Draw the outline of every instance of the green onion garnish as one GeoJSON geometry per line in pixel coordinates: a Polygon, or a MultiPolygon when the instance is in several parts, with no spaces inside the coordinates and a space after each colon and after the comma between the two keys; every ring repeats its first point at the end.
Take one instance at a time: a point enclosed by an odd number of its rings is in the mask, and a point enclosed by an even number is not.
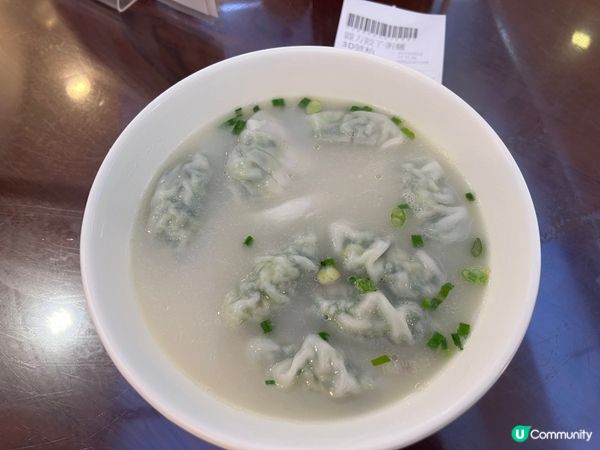
{"type": "Polygon", "coordinates": [[[391,358],[387,355],[382,355],[378,357],[371,360],[371,364],[374,366],[378,366],[386,363],[391,362],[391,358]]]}
{"type": "Polygon", "coordinates": [[[410,209],[410,205],[407,203],[403,203],[397,206],[397,207],[401,209],[410,209]]]}
{"type": "Polygon", "coordinates": [[[244,120],[238,119],[235,123],[232,130],[235,135],[239,135],[244,129],[246,126],[246,121],[244,120]]]}
{"type": "Polygon", "coordinates": [[[480,238],[476,238],[473,243],[470,251],[472,255],[472,256],[477,257],[481,255],[483,250],[483,247],[482,242],[480,238]]]}
{"type": "Polygon", "coordinates": [[[253,236],[249,235],[244,239],[243,244],[244,245],[248,247],[252,246],[254,240],[253,236]]]}
{"type": "Polygon", "coordinates": [[[471,192],[467,192],[465,195],[466,199],[469,201],[474,201],[475,199],[475,197],[473,193],[471,192]]]}
{"type": "Polygon", "coordinates": [[[306,97],[304,97],[299,101],[298,106],[302,108],[306,108],[306,107],[311,101],[311,99],[306,97]]]}
{"type": "Polygon", "coordinates": [[[282,98],[276,98],[272,100],[272,105],[275,107],[284,107],[285,105],[285,100],[282,98]]]}
{"type": "Polygon", "coordinates": [[[447,341],[445,337],[440,333],[436,331],[433,334],[429,341],[427,342],[427,346],[433,350],[440,348],[444,350],[446,350],[448,347],[447,341]]]}
{"type": "Polygon", "coordinates": [[[406,127],[401,127],[401,129],[402,133],[410,139],[412,140],[415,139],[415,132],[410,129],[406,127]]]}
{"type": "Polygon", "coordinates": [[[400,228],[403,226],[406,221],[406,215],[405,208],[400,207],[403,205],[399,205],[401,206],[394,207],[391,212],[391,222],[393,226],[400,228]]]}
{"type": "Polygon", "coordinates": [[[306,114],[314,114],[320,112],[322,108],[321,103],[317,100],[311,100],[309,104],[306,106],[305,110],[306,114]]]}
{"type": "Polygon", "coordinates": [[[451,336],[452,340],[456,347],[457,347],[461,350],[463,350],[463,347],[460,336],[456,333],[452,333],[451,336]]]}
{"type": "Polygon", "coordinates": [[[253,108],[253,112],[255,112],[255,113],[259,111],[260,109],[259,105],[255,105],[253,108]]]}
{"type": "Polygon", "coordinates": [[[461,273],[463,279],[468,282],[473,284],[477,284],[481,285],[486,284],[489,278],[489,274],[487,270],[483,270],[478,268],[467,268],[469,269],[464,269],[461,273]]]}
{"type": "Polygon", "coordinates": [[[326,258],[320,262],[320,265],[321,267],[334,266],[336,265],[336,262],[334,258],[326,258]]]}
{"type": "Polygon", "coordinates": [[[469,335],[470,329],[470,325],[465,323],[460,322],[458,326],[457,332],[452,334],[452,339],[455,345],[461,350],[463,350],[463,345],[460,337],[465,338],[469,335]]]}
{"type": "Polygon", "coordinates": [[[424,243],[422,235],[411,235],[411,239],[413,247],[416,248],[422,248],[424,245],[424,243]]]}
{"type": "Polygon", "coordinates": [[[271,332],[272,332],[273,329],[272,322],[268,319],[261,322],[260,325],[264,333],[267,334],[271,332]]]}
{"type": "Polygon", "coordinates": [[[243,115],[243,111],[241,107],[240,107],[236,109],[235,110],[234,112],[236,117],[241,117],[243,115]]]}
{"type": "Polygon", "coordinates": [[[370,278],[366,277],[362,277],[350,276],[348,280],[353,284],[360,294],[365,294],[365,293],[377,291],[377,288],[374,282],[370,278]]]}
{"type": "Polygon", "coordinates": [[[232,126],[236,123],[238,119],[237,117],[234,117],[229,119],[223,123],[223,126],[232,126]]]}
{"type": "Polygon", "coordinates": [[[436,310],[443,302],[447,297],[450,292],[454,287],[454,285],[448,282],[441,286],[439,291],[437,295],[431,299],[426,298],[422,301],[421,305],[424,310],[436,310]]]}
{"type": "Polygon", "coordinates": [[[399,117],[395,116],[393,116],[392,118],[391,116],[391,121],[398,126],[401,125],[402,121],[399,117]]]}
{"type": "Polygon", "coordinates": [[[329,341],[330,335],[329,333],[323,331],[318,333],[318,335],[325,341],[329,341]]]}
{"type": "Polygon", "coordinates": [[[367,105],[361,106],[353,105],[350,109],[350,111],[362,111],[371,112],[373,111],[372,107],[371,107],[367,105]]]}
{"type": "Polygon", "coordinates": [[[470,325],[466,323],[464,323],[460,322],[458,327],[457,332],[458,335],[464,337],[468,336],[470,332],[470,325]]]}
{"type": "Polygon", "coordinates": [[[276,381],[272,379],[267,379],[269,380],[265,380],[265,384],[268,385],[276,385],[276,381]]]}

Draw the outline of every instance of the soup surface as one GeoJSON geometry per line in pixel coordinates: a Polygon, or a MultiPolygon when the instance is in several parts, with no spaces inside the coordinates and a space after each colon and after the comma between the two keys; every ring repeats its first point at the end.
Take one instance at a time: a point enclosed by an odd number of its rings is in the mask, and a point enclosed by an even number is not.
{"type": "Polygon", "coordinates": [[[433,375],[468,342],[469,326],[474,328],[487,277],[486,239],[476,200],[469,200],[471,189],[444,154],[404,120],[391,114],[337,101],[310,102],[285,98],[284,105],[260,104],[258,113],[250,105],[196,133],[173,152],[147,188],[131,241],[131,260],[136,289],[145,318],[159,345],[182,370],[209,392],[237,407],[268,415],[301,420],[331,419],[363,413],[425,388],[433,375]]]}

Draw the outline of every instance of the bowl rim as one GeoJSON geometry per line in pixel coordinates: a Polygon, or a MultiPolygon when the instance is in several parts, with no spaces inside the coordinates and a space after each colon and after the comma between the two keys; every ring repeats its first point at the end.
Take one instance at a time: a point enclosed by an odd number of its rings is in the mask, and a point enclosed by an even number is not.
{"type": "MultiPolygon", "coordinates": [[[[525,335],[532,316],[539,287],[541,264],[541,253],[538,224],[534,206],[529,190],[517,165],[507,148],[489,124],[467,103],[446,87],[411,69],[394,62],[379,57],[336,48],[315,46],[296,46],[292,47],[280,47],[251,52],[220,61],[186,77],[167,89],[140,111],[121,133],[109,150],[100,167],[90,190],[83,217],[80,246],[80,262],[84,292],[92,320],[102,343],[109,356],[121,374],[134,389],[150,404],[168,419],[185,430],[214,444],[224,447],[239,446],[240,442],[232,437],[212,433],[204,429],[199,429],[179,416],[176,405],[162,403],[138,381],[136,374],[131,371],[126,360],[120,358],[115,348],[119,343],[114,342],[100,321],[96,303],[90,286],[93,275],[90,269],[93,258],[91,251],[91,241],[94,210],[109,175],[109,168],[120,152],[120,140],[132,127],[154,111],[164,101],[176,93],[185,90],[201,72],[204,75],[222,70],[248,60],[270,55],[285,54],[287,58],[294,53],[314,52],[328,54],[339,54],[369,63],[384,64],[404,73],[407,77],[418,78],[421,83],[428,83],[432,88],[449,97],[472,116],[487,133],[494,137],[511,166],[515,179],[519,183],[528,204],[526,213],[527,231],[533,239],[530,249],[532,276],[523,297],[526,302],[518,323],[517,329],[504,349],[502,357],[497,359],[495,368],[489,370],[494,376],[482,377],[464,397],[460,403],[451,405],[447,409],[402,441],[401,445],[406,446],[416,442],[436,432],[460,416],[483,396],[500,377],[516,353],[525,335]]],[[[378,448],[397,448],[398,443],[391,438],[380,440],[378,448]]],[[[259,448],[249,444],[248,448],[259,448]]]]}

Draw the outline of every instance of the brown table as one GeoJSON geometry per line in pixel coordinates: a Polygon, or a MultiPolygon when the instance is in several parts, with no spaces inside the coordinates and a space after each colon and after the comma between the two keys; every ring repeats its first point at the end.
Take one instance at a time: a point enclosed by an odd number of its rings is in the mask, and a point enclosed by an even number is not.
{"type": "MultiPolygon", "coordinates": [[[[0,0],[0,449],[74,448],[143,449],[212,448],[164,419],[125,382],[106,355],[86,311],[79,270],[79,237],[83,210],[95,173],[111,144],[131,119],[155,96],[190,73],[230,56],[268,47],[307,44],[332,45],[342,2],[337,0],[222,0],[219,20],[204,20],[185,16],[153,1],[141,1],[121,15],[91,0],[0,0]]],[[[495,386],[461,418],[414,448],[482,449],[531,448],[600,448],[600,83],[600,2],[582,0],[476,0],[418,1],[395,2],[402,7],[448,14],[444,84],[470,103],[498,132],[519,164],[531,191],[538,214],[543,251],[541,288],[531,326],[517,355],[495,386]],[[546,430],[589,430],[596,434],[589,444],[573,441],[531,441],[515,445],[509,435],[515,424],[527,424],[546,430]]]]}

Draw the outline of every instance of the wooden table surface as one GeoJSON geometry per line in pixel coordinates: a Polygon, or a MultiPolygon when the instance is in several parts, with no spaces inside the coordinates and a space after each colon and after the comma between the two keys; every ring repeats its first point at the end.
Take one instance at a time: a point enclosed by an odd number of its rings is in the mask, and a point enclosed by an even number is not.
{"type": "MultiPolygon", "coordinates": [[[[124,381],[104,351],[86,310],[79,269],[79,239],[82,215],[93,178],[110,145],[133,117],[158,94],[189,74],[224,58],[267,47],[310,44],[333,45],[342,0],[223,0],[218,20],[204,20],[186,16],[151,0],[141,0],[122,16],[92,0],[0,0],[0,449],[213,449],[163,418],[124,381]]],[[[477,0],[415,1],[394,2],[401,7],[447,14],[444,84],[472,105],[501,136],[522,170],[536,205],[542,241],[542,274],[539,298],[528,333],[514,360],[493,388],[462,417],[413,448],[454,449],[561,448],[600,449],[600,6],[600,2],[583,0],[477,0]],[[511,442],[511,429],[519,423],[547,430],[577,430],[583,428],[596,434],[588,444],[575,441],[531,441],[521,445],[511,442]]]]}

